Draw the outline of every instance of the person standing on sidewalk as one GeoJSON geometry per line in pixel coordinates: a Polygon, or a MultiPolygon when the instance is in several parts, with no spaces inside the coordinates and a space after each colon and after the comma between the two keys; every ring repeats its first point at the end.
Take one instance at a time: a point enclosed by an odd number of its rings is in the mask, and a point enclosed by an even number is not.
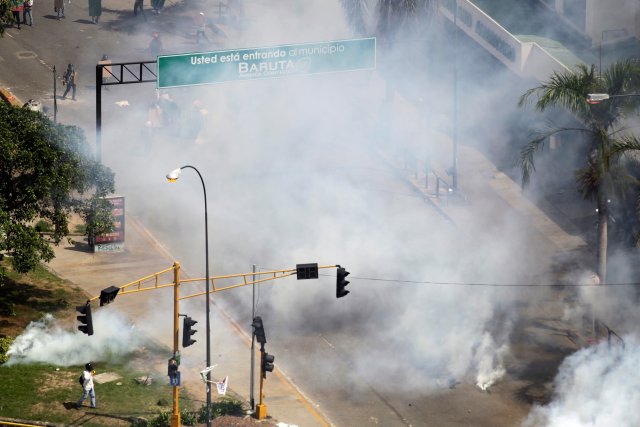
{"type": "Polygon", "coordinates": [[[196,44],[200,44],[200,36],[201,36],[208,42],[206,43],[210,43],[210,42],[205,32],[206,28],[206,20],[204,12],[200,12],[196,15],[195,19],[196,29],[196,44]]]}
{"type": "Polygon", "coordinates": [[[77,73],[74,68],[73,64],[68,64],[68,66],[63,77],[63,83],[67,86],[62,98],[66,100],[66,96],[70,89],[72,89],[72,99],[76,102],[76,91],[77,73]]]}
{"type": "Polygon", "coordinates": [[[83,391],[82,395],[76,404],[76,408],[80,409],[84,400],[88,397],[90,397],[91,406],[92,410],[96,408],[96,401],[93,378],[95,374],[95,371],[92,363],[90,362],[85,365],[85,369],[81,375],[83,391]]]}
{"type": "Polygon", "coordinates": [[[60,20],[65,17],[64,10],[64,0],[54,0],[54,10],[57,14],[57,19],[60,20]]]}
{"type": "Polygon", "coordinates": [[[164,5],[165,0],[151,0],[152,9],[153,13],[159,14],[164,5]]]}
{"type": "Polygon", "coordinates": [[[100,61],[98,61],[98,65],[103,65],[102,70],[102,82],[103,84],[108,83],[113,76],[112,71],[112,65],[111,67],[112,62],[109,58],[107,54],[103,54],[100,61]]]}
{"type": "Polygon", "coordinates": [[[159,32],[154,32],[152,36],[152,39],[149,44],[149,50],[151,54],[155,56],[160,55],[163,49],[162,43],[160,39],[160,35],[159,32]]]}
{"type": "Polygon", "coordinates": [[[21,27],[21,11],[22,13],[24,7],[23,0],[11,0],[11,10],[15,23],[17,23],[17,27],[20,31],[21,27]]]}
{"type": "Polygon", "coordinates": [[[89,14],[91,18],[93,23],[96,24],[99,22],[99,19],[102,12],[101,0],[88,0],[89,10],[89,14]]]}
{"type": "Polygon", "coordinates": [[[25,0],[24,4],[23,15],[23,23],[32,26],[33,21],[32,16],[32,12],[33,0],[25,0]],[[29,18],[27,22],[27,17],[29,18]]]}
{"type": "Polygon", "coordinates": [[[140,12],[140,13],[146,22],[146,17],[144,13],[144,0],[134,0],[134,16],[137,16],[139,10],[140,12]]]}

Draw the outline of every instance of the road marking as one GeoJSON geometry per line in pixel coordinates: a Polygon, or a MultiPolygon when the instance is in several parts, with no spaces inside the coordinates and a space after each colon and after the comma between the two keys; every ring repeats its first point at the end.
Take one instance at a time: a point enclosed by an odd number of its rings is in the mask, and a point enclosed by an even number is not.
{"type": "Polygon", "coordinates": [[[35,52],[31,51],[20,51],[16,52],[16,57],[17,55],[18,59],[30,59],[35,58],[38,56],[35,52]]]}

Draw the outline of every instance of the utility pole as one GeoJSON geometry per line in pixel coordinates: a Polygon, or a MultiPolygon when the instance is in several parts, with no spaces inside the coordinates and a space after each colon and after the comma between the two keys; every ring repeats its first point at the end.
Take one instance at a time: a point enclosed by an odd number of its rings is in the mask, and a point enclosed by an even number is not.
{"type": "Polygon", "coordinates": [[[458,26],[457,22],[458,8],[457,0],[456,0],[454,7],[454,71],[453,76],[454,80],[453,95],[453,111],[453,144],[452,167],[452,188],[454,192],[458,190],[458,142],[458,66],[457,62],[458,50],[458,26]]]}
{"type": "MultiPolygon", "coordinates": [[[[250,408],[252,411],[255,409],[254,390],[254,381],[255,359],[255,336],[254,327],[252,326],[251,348],[250,367],[250,408]]],[[[254,282],[252,285],[252,319],[256,318],[255,317],[255,292],[256,270],[256,266],[254,263],[253,268],[253,274],[252,281],[254,282]]]]}
{"type": "Polygon", "coordinates": [[[57,102],[57,79],[56,74],[57,76],[55,64],[53,70],[53,91],[54,105],[53,109],[54,117],[54,123],[57,123],[57,109],[58,111],[57,102]]]}

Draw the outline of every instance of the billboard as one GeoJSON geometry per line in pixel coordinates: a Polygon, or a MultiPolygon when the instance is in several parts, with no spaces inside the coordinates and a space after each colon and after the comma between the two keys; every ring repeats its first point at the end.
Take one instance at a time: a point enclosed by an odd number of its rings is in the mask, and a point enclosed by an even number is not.
{"type": "Polygon", "coordinates": [[[114,219],[112,232],[95,236],[94,245],[94,252],[114,252],[124,250],[125,232],[125,198],[122,196],[113,196],[105,198],[112,204],[112,214],[114,219]]]}

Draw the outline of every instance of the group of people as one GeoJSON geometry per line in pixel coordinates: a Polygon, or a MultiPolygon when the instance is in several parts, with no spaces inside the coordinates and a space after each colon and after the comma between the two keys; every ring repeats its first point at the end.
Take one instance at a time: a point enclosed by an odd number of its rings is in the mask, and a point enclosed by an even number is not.
{"type": "Polygon", "coordinates": [[[33,0],[11,0],[10,5],[11,10],[15,24],[17,24],[17,28],[21,30],[21,23],[31,26],[33,25],[32,9],[33,5],[33,0]]]}

